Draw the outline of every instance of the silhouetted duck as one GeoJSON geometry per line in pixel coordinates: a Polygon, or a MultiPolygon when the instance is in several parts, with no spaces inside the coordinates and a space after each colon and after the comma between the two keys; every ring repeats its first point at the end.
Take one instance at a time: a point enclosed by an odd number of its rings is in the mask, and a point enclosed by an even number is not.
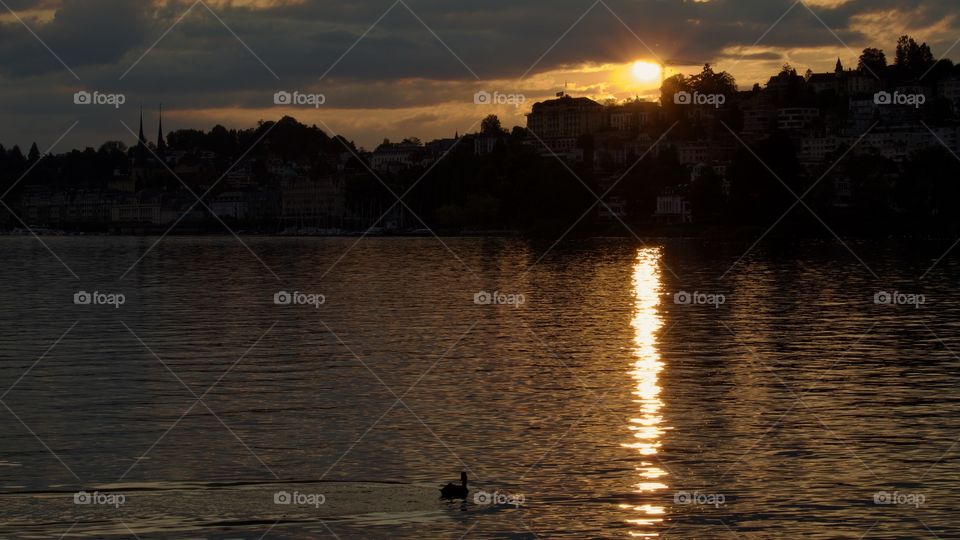
{"type": "Polygon", "coordinates": [[[440,489],[441,493],[441,498],[449,499],[460,498],[465,499],[469,491],[467,485],[468,481],[466,472],[461,472],[461,484],[457,485],[453,483],[449,483],[440,489]]]}

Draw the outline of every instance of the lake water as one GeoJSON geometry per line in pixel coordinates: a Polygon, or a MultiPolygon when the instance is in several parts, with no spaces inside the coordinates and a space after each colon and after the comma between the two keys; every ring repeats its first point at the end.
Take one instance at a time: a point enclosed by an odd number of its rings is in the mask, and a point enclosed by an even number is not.
{"type": "Polygon", "coordinates": [[[938,262],[951,242],[805,242],[777,248],[761,245],[737,262],[752,242],[593,240],[558,245],[509,239],[357,238],[245,238],[249,250],[234,238],[166,238],[151,250],[156,238],[43,238],[0,238],[0,403],[0,536],[6,538],[137,537],[142,538],[960,538],[956,509],[960,500],[960,359],[960,264],[953,254],[938,262]],[[440,501],[436,487],[457,479],[463,469],[471,476],[467,503],[440,501]],[[90,305],[74,303],[77,292],[99,293],[90,305]],[[281,291],[298,293],[290,306],[274,302],[281,291]],[[502,306],[475,303],[485,290],[502,306]],[[900,304],[876,304],[882,291],[900,304]]]}

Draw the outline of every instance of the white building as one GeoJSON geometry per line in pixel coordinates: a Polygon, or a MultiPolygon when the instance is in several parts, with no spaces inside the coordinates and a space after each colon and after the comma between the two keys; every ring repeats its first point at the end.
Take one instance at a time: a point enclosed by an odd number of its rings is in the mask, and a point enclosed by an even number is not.
{"type": "Polygon", "coordinates": [[[764,135],[770,132],[775,120],[775,114],[773,110],[768,108],[758,107],[756,108],[748,108],[743,110],[744,127],[743,128],[744,133],[755,135],[764,135]]]}
{"type": "Polygon", "coordinates": [[[111,208],[111,220],[116,223],[164,224],[161,214],[162,206],[162,198],[160,192],[141,192],[141,193],[124,197],[117,204],[111,208]]]}
{"type": "Polygon", "coordinates": [[[414,156],[423,152],[424,148],[419,144],[408,142],[402,142],[400,143],[385,143],[380,145],[373,153],[371,157],[371,167],[377,171],[383,171],[388,170],[393,166],[407,166],[415,164],[414,156]]]}
{"type": "Polygon", "coordinates": [[[805,164],[817,164],[823,162],[830,155],[836,152],[839,148],[852,142],[848,137],[827,136],[823,137],[805,137],[801,139],[800,144],[799,160],[805,164]]]}
{"type": "Polygon", "coordinates": [[[657,197],[657,208],[655,214],[655,218],[660,221],[686,223],[692,223],[692,212],[690,202],[686,197],[672,193],[669,189],[665,193],[657,197]]]}
{"type": "Polygon", "coordinates": [[[247,196],[241,192],[225,192],[211,199],[209,206],[212,212],[221,218],[225,218],[229,217],[240,220],[246,219],[249,211],[249,201],[247,196]]]}
{"type": "Polygon", "coordinates": [[[600,219],[611,220],[624,220],[627,216],[627,202],[624,198],[617,196],[613,196],[605,200],[604,204],[600,205],[598,210],[600,219]]]}
{"type": "Polygon", "coordinates": [[[875,151],[884,157],[896,161],[902,161],[908,158],[917,150],[928,147],[945,145],[957,153],[957,128],[952,127],[946,128],[941,127],[932,128],[936,137],[924,127],[907,124],[899,126],[877,128],[866,135],[856,149],[860,153],[875,151]]]}
{"type": "Polygon", "coordinates": [[[938,94],[952,103],[955,112],[960,112],[960,77],[953,77],[941,80],[938,86],[938,94]]]}
{"type": "Polygon", "coordinates": [[[777,127],[781,130],[798,130],[806,128],[819,118],[820,112],[818,108],[803,108],[795,107],[793,108],[782,108],[777,110],[777,127]]]}
{"type": "Polygon", "coordinates": [[[474,148],[473,147],[474,154],[480,156],[489,154],[493,152],[497,145],[502,139],[501,137],[479,134],[473,138],[474,148]]]}

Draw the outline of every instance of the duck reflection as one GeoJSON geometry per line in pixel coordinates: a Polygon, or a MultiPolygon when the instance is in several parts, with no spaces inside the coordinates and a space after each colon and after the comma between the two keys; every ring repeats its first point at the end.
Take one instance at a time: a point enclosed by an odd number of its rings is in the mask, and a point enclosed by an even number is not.
{"type": "MultiPolygon", "coordinates": [[[[663,430],[660,412],[663,403],[660,398],[659,374],[663,366],[657,347],[656,337],[662,323],[658,310],[661,288],[660,268],[661,250],[652,248],[640,250],[635,264],[633,277],[635,313],[632,323],[634,334],[633,362],[631,375],[635,383],[634,400],[639,406],[639,416],[631,419],[629,428],[632,432],[634,440],[624,446],[634,449],[644,458],[637,470],[641,480],[635,487],[635,492],[642,495],[644,500],[657,500],[655,493],[669,488],[664,482],[667,472],[656,465],[655,458],[660,448],[663,430]]],[[[630,536],[647,537],[656,537],[655,528],[663,521],[664,507],[651,504],[626,506],[636,513],[628,522],[637,526],[630,536]]]]}

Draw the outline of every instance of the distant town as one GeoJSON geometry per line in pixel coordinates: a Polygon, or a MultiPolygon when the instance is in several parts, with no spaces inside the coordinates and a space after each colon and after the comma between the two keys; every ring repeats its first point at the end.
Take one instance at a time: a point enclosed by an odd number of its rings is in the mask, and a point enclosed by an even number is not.
{"type": "Polygon", "coordinates": [[[94,149],[43,156],[35,143],[28,151],[0,146],[0,183],[6,208],[0,208],[0,230],[10,233],[192,234],[226,232],[297,235],[378,234],[554,234],[572,229],[579,234],[708,234],[712,232],[764,229],[782,219],[781,231],[818,233],[826,226],[848,234],[953,233],[960,227],[960,66],[947,59],[936,60],[928,46],[904,35],[889,60],[882,49],[865,48],[856,65],[846,66],[839,58],[832,73],[801,72],[787,64],[764,84],[741,91],[733,77],[706,64],[700,73],[664,79],[659,100],[597,101],[564,93],[531,106],[525,127],[505,128],[494,114],[483,119],[480,130],[425,142],[415,137],[383,143],[370,151],[289,117],[248,129],[177,130],[164,134],[162,125],[144,126],[142,113],[138,141],[109,141],[94,149]]]}

